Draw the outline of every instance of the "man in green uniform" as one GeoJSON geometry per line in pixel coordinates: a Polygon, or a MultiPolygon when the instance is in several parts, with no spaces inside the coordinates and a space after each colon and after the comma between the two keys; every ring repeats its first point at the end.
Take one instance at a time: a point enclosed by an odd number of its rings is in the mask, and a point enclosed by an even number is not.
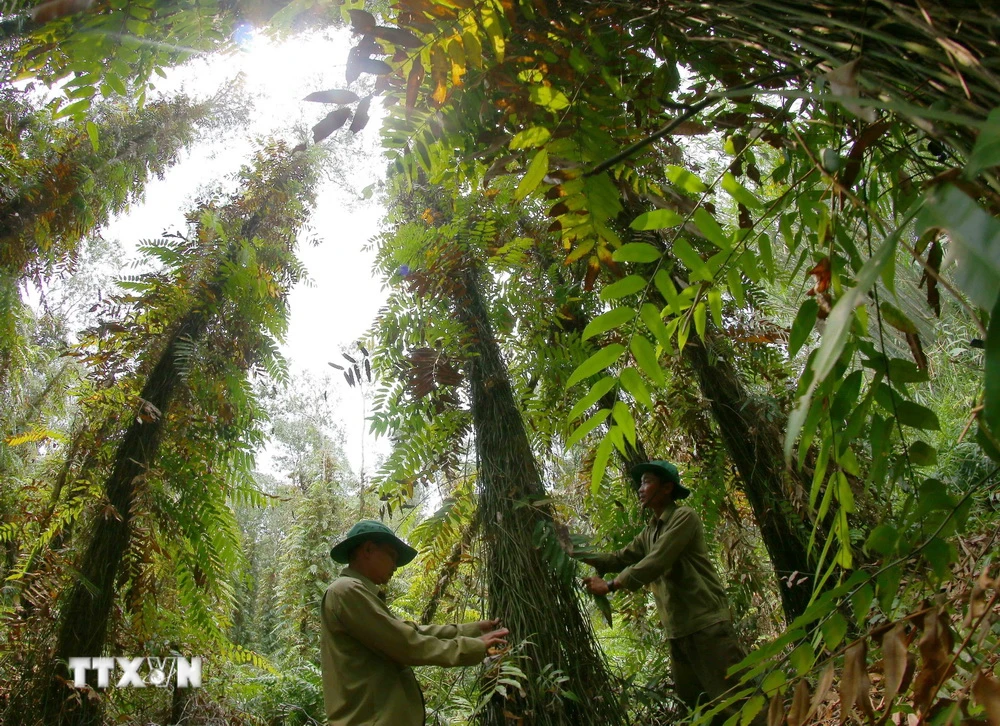
{"type": "MultiPolygon", "coordinates": [[[[731,626],[731,613],[724,587],[708,555],[702,522],[693,508],[675,503],[691,493],[681,485],[677,468],[667,461],[651,461],[632,468],[631,475],[637,485],[640,503],[655,514],[648,524],[628,546],[614,553],[581,556],[581,560],[593,566],[599,573],[618,572],[614,578],[588,577],[583,581],[591,593],[602,596],[619,590],[635,590],[648,585],[653,593],[659,617],[669,639],[675,688],[679,698],[690,708],[717,698],[734,684],[726,678],[727,669],[742,660],[745,655],[731,626]]],[[[715,721],[720,723],[731,714],[731,710],[715,721]]]]}
{"type": "Polygon", "coordinates": [[[411,666],[422,665],[457,666],[473,665],[482,661],[489,647],[503,644],[508,631],[500,627],[499,620],[453,625],[423,626],[397,619],[379,596],[378,587],[388,583],[396,567],[409,563],[418,554],[380,522],[363,520],[354,525],[346,537],[331,549],[333,561],[349,564],[325,592],[322,605],[321,656],[325,707],[329,726],[421,726],[425,720],[423,697],[411,666]]]}

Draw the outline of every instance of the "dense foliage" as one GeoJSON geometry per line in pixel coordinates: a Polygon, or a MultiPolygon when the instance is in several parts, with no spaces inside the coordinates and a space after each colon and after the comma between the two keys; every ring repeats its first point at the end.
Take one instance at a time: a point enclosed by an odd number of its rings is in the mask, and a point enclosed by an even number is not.
{"type": "Polygon", "coordinates": [[[500,617],[512,628],[511,647],[480,669],[423,674],[431,723],[673,723],[680,717],[664,677],[667,652],[644,593],[593,600],[574,589],[584,572],[571,553],[624,545],[643,523],[624,473],[653,454],[677,461],[693,490],[750,655],[726,700],[704,705],[703,720],[736,703],[743,724],[764,712],[771,726],[833,721],[1000,724],[1000,574],[996,569],[1000,394],[1000,14],[990,3],[624,2],[609,0],[406,0],[365,11],[359,4],[65,3],[6,8],[0,200],[0,487],[3,639],[1,707],[5,723],[180,722],[312,723],[323,720],[317,656],[318,595],[334,575],[327,547],[360,516],[383,516],[425,551],[389,588],[394,608],[423,622],[500,617]],[[151,78],[197,51],[222,50],[241,18],[285,32],[343,19],[356,33],[343,88],[317,90],[308,100],[332,105],[307,143],[265,145],[240,175],[234,194],[197,200],[184,231],[144,244],[145,269],[95,301],[87,330],[28,305],[27,287],[77,270],[88,236],[125,208],[210,122],[214,107],[180,98],[146,103],[151,78]],[[287,326],[287,293],[305,274],[294,253],[329,146],[366,125],[379,100],[388,173],[385,227],[372,242],[389,297],[368,336],[336,363],[352,392],[372,397],[371,429],[394,444],[373,482],[348,467],[326,381],[289,379],[276,348],[287,326]],[[59,661],[75,654],[190,652],[202,647],[220,655],[204,692],[73,689],[59,661]],[[253,471],[268,439],[283,479],[253,471]],[[46,103],[18,82],[60,84],[46,103]]]}

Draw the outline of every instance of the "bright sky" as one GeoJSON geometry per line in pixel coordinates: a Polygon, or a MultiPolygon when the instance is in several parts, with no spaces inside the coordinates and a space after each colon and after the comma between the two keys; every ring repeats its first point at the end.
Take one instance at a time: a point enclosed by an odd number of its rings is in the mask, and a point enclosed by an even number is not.
{"type": "MultiPolygon", "coordinates": [[[[362,461],[362,445],[367,478],[374,473],[376,452],[387,453],[387,442],[366,437],[360,396],[327,361],[343,362],[339,352],[353,343],[368,329],[384,299],[380,282],[371,276],[373,253],[361,250],[377,231],[382,210],[377,203],[362,200],[341,188],[340,178],[346,178],[355,192],[384,177],[385,164],[379,152],[379,111],[373,103],[371,123],[355,137],[345,128],[334,133],[325,144],[346,143],[345,168],[330,170],[329,179],[318,189],[317,206],[306,236],[321,240],[320,246],[302,245],[299,252],[314,285],[295,288],[290,299],[291,317],[289,335],[283,349],[293,373],[307,371],[319,379],[329,375],[327,390],[330,401],[336,400],[347,438],[347,456],[356,473],[362,461]]],[[[178,229],[200,186],[224,181],[250,159],[258,141],[274,136],[296,143],[295,127],[307,129],[332,110],[330,106],[300,100],[312,91],[345,87],[344,68],[351,41],[349,31],[328,30],[278,43],[251,33],[242,33],[242,49],[226,55],[197,59],[173,71],[156,88],[167,96],[181,90],[198,99],[209,95],[244,72],[245,86],[257,102],[249,128],[230,131],[225,138],[195,146],[160,180],[153,181],[146,190],[145,201],[111,223],[102,233],[109,239],[118,239],[126,250],[133,251],[140,240],[158,237],[162,231],[178,229]]],[[[269,456],[259,458],[261,468],[269,470],[269,456]]]]}

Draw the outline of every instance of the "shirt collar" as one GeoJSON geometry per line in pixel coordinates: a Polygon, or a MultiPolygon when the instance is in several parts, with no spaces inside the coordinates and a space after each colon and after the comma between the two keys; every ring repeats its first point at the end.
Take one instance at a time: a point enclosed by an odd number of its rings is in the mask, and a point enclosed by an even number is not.
{"type": "Polygon", "coordinates": [[[379,595],[379,589],[376,584],[364,575],[348,566],[341,571],[340,576],[349,577],[359,580],[369,591],[377,596],[379,595]]]}
{"type": "Polygon", "coordinates": [[[666,506],[662,513],[657,517],[654,515],[650,520],[650,524],[655,526],[661,523],[669,521],[669,520],[676,510],[678,506],[675,501],[666,506]]]}

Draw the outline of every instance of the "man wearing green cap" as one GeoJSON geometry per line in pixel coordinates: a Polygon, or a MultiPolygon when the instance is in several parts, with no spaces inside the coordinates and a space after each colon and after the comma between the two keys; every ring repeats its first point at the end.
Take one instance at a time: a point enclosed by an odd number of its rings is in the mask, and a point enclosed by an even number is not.
{"type": "Polygon", "coordinates": [[[382,523],[363,519],[353,526],[346,537],[332,548],[331,556],[334,561],[348,565],[326,591],[322,604],[321,654],[324,698],[329,726],[422,726],[425,718],[423,697],[411,666],[422,665],[456,666],[473,665],[483,660],[489,647],[503,644],[508,631],[497,620],[457,625],[419,625],[397,619],[379,596],[378,587],[388,583],[396,568],[412,561],[417,553],[382,523]]]}
{"type": "MultiPolygon", "coordinates": [[[[690,708],[717,698],[734,684],[726,678],[727,669],[743,659],[744,653],[731,626],[731,614],[725,590],[709,557],[702,522],[693,508],[675,503],[691,494],[681,483],[677,468],[669,462],[659,460],[636,465],[631,472],[641,505],[653,511],[653,519],[628,546],[614,553],[581,555],[580,560],[595,567],[599,573],[618,572],[614,578],[588,577],[583,581],[592,594],[604,595],[620,590],[635,590],[648,585],[653,593],[660,619],[670,643],[672,667],[677,695],[690,708]]],[[[715,719],[720,724],[731,714],[731,710],[715,719]]]]}

